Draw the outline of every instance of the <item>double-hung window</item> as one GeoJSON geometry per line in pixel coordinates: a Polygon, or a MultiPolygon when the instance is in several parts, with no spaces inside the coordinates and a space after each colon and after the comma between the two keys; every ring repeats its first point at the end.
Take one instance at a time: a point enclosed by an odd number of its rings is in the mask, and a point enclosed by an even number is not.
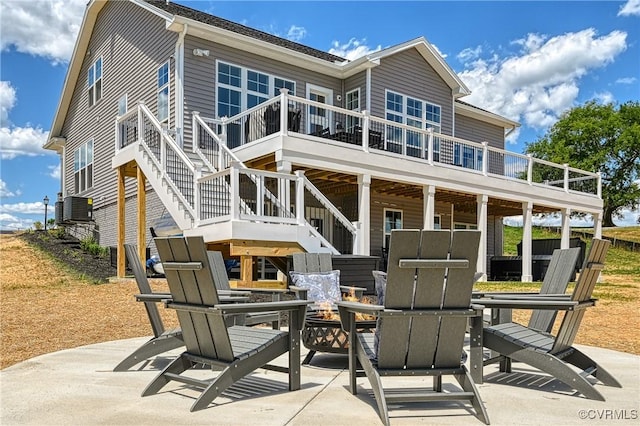
{"type": "Polygon", "coordinates": [[[160,122],[168,121],[169,117],[170,91],[170,68],[168,60],[158,68],[157,75],[157,117],[160,122]]]}
{"type": "Polygon", "coordinates": [[[82,145],[74,151],[74,177],[75,193],[80,193],[93,187],[93,140],[90,140],[82,145]]]}
{"type": "Polygon", "coordinates": [[[101,99],[102,95],[102,58],[98,58],[90,67],[88,71],[88,103],[90,107],[94,105],[97,101],[101,99]]]}
{"type": "MultiPolygon", "coordinates": [[[[390,91],[386,91],[386,119],[422,130],[430,129],[439,134],[441,126],[441,107],[419,99],[390,91]]],[[[427,139],[424,133],[420,131],[413,131],[409,129],[387,125],[387,150],[392,152],[403,153],[410,156],[426,158],[427,139]],[[406,146],[403,152],[403,145],[406,146]]],[[[434,139],[434,154],[439,153],[440,147],[439,140],[434,139]]]]}
{"type": "MultiPolygon", "coordinates": [[[[345,98],[345,109],[352,111],[360,112],[360,88],[358,88],[347,92],[345,98]]],[[[361,127],[361,122],[360,118],[352,115],[347,115],[346,120],[346,131],[352,134],[355,130],[355,127],[361,127]]]]}
{"type": "Polygon", "coordinates": [[[383,247],[387,249],[389,248],[389,242],[392,230],[397,229],[403,229],[403,210],[388,209],[384,209],[384,238],[383,247]]]}

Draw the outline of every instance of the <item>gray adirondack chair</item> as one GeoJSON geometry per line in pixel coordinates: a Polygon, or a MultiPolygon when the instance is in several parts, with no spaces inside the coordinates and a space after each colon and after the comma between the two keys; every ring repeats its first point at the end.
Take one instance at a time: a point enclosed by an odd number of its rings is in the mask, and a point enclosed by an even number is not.
{"type": "MultiPolygon", "coordinates": [[[[281,295],[287,293],[288,290],[260,288],[231,288],[226,270],[222,253],[218,251],[208,251],[209,261],[212,266],[212,270],[216,287],[219,291],[219,295],[228,292],[232,294],[237,291],[241,294],[251,295],[250,293],[271,295],[273,301],[277,301],[281,300],[281,295]]],[[[265,323],[271,323],[274,329],[280,328],[280,316],[278,311],[269,312],[247,313],[243,315],[236,316],[236,323],[240,325],[255,325],[265,323]]]]}
{"type": "Polygon", "coordinates": [[[393,230],[391,235],[387,279],[383,305],[370,305],[348,302],[338,302],[343,329],[349,332],[350,392],[357,394],[357,360],[361,364],[373,390],[380,417],[385,424],[389,425],[388,403],[402,403],[447,400],[462,400],[470,402],[480,420],[489,425],[489,419],[475,384],[462,361],[464,336],[468,318],[482,315],[482,307],[471,306],[471,295],[474,282],[480,238],[479,231],[457,230],[452,232],[447,230],[422,231],[418,230],[393,230]],[[380,379],[388,376],[434,376],[433,389],[406,388],[389,390],[380,379]],[[358,332],[355,317],[356,312],[374,313],[378,315],[377,344],[375,334],[358,332]],[[456,391],[442,392],[442,376],[453,376],[461,387],[456,391]]]}
{"type": "Polygon", "coordinates": [[[141,362],[159,354],[181,347],[184,343],[181,328],[166,330],[156,304],[170,296],[166,293],[153,293],[148,281],[145,270],[140,261],[135,245],[125,244],[124,248],[129,265],[133,272],[140,294],[136,295],[136,299],[143,302],[153,331],[153,337],[119,363],[114,369],[114,371],[126,371],[141,362]]]}
{"type": "Polygon", "coordinates": [[[609,386],[621,387],[618,381],[599,364],[582,352],[572,346],[587,307],[595,305],[595,300],[590,298],[604,264],[610,241],[593,239],[592,245],[584,263],[572,295],[569,300],[565,297],[555,298],[550,297],[536,300],[516,299],[504,301],[503,305],[508,308],[566,310],[564,317],[556,335],[512,322],[494,325],[483,329],[483,346],[501,355],[485,361],[485,365],[501,360],[501,371],[511,372],[511,359],[528,364],[551,375],[590,399],[605,401],[601,393],[585,378],[590,375],[609,386]],[[569,364],[581,369],[580,373],[571,368],[569,364]],[[503,357],[507,357],[509,362],[503,362],[503,357]]]}
{"type": "Polygon", "coordinates": [[[176,310],[183,333],[186,351],[164,369],[143,391],[142,396],[155,394],[172,380],[202,388],[202,392],[191,407],[191,411],[204,409],[229,387],[258,368],[268,369],[288,373],[289,391],[300,389],[300,329],[303,323],[307,302],[298,300],[274,302],[221,304],[214,282],[215,277],[221,271],[215,271],[216,265],[210,265],[205,243],[202,237],[170,237],[156,239],[156,246],[163,264],[172,298],[165,306],[176,310]],[[241,314],[262,311],[280,311],[289,313],[289,330],[285,331],[228,324],[223,317],[227,314],[241,314]],[[182,375],[186,371],[202,364],[221,369],[220,373],[211,380],[201,380],[182,375]],[[288,352],[288,368],[270,365],[271,361],[288,352]]]}
{"type": "MultiPolygon", "coordinates": [[[[333,270],[333,265],[331,253],[294,253],[292,257],[293,263],[293,272],[311,273],[320,272],[329,272],[333,270]]],[[[362,297],[366,289],[361,287],[346,286],[340,285],[340,291],[344,294],[351,294],[359,299],[362,297]]],[[[295,294],[298,299],[309,300],[307,288],[291,285],[288,287],[295,294]]],[[[318,350],[308,347],[304,339],[303,344],[309,351],[302,362],[303,366],[309,364],[318,350]]],[[[313,309],[310,305],[309,310],[313,309]]],[[[317,302],[312,299],[311,302],[317,302]]]]}
{"type": "MultiPolygon", "coordinates": [[[[542,284],[538,293],[522,292],[494,292],[474,293],[473,298],[480,304],[492,309],[491,320],[493,325],[511,321],[511,309],[501,308],[504,299],[518,299],[563,298],[571,298],[565,294],[569,282],[574,272],[581,251],[579,247],[564,249],[556,249],[553,253],[542,284]]],[[[558,312],[554,310],[533,310],[528,324],[529,328],[546,332],[551,332],[558,312]]]]}

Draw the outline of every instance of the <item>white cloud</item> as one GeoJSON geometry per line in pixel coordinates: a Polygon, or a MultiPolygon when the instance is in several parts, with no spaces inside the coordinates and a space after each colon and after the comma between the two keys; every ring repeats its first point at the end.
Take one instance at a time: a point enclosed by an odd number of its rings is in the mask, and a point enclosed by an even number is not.
{"type": "Polygon", "coordinates": [[[295,25],[292,25],[289,29],[287,33],[287,39],[293,41],[298,42],[302,40],[306,35],[306,30],[304,27],[300,27],[295,25]]]}
{"type": "Polygon", "coordinates": [[[16,92],[15,90],[8,81],[0,81],[0,126],[4,127],[8,125],[8,115],[10,110],[14,107],[16,99],[16,92]]]}
{"type": "Polygon", "coordinates": [[[381,50],[381,45],[379,45],[375,48],[371,48],[366,45],[366,39],[359,40],[355,38],[351,38],[347,43],[341,44],[337,41],[333,41],[331,49],[329,49],[329,53],[345,58],[349,60],[353,60],[377,51],[381,50]]]}
{"type": "Polygon", "coordinates": [[[431,44],[431,45],[442,58],[446,58],[448,55],[442,52],[435,44],[431,44]]]}
{"type": "Polygon", "coordinates": [[[607,91],[603,92],[595,93],[593,97],[594,100],[601,104],[607,104],[612,103],[616,100],[613,94],[607,91]]]}
{"type": "Polygon", "coordinates": [[[10,190],[7,186],[6,182],[0,179],[0,198],[6,198],[13,197],[19,194],[10,190]]]}
{"type": "MultiPolygon", "coordinates": [[[[524,124],[541,131],[556,122],[560,114],[573,106],[579,94],[578,80],[593,70],[611,63],[622,52],[627,48],[627,33],[615,31],[603,36],[598,36],[595,30],[591,28],[579,32],[568,33],[550,38],[546,35],[530,34],[525,38],[514,41],[513,45],[520,46],[521,52],[503,58],[495,54],[485,58],[479,58],[465,63],[466,69],[459,75],[473,93],[464,100],[500,114],[517,121],[524,120],[524,124]]],[[[457,57],[473,57],[474,50],[465,49],[457,57]]]]}
{"type": "Polygon", "coordinates": [[[634,83],[638,80],[637,79],[636,77],[627,77],[623,78],[620,78],[615,81],[616,84],[629,84],[629,85],[634,83]]]}
{"type": "Polygon", "coordinates": [[[48,166],[48,168],[50,171],[48,175],[53,178],[56,179],[60,179],[61,175],[61,168],[60,164],[58,164],[54,166],[48,166]]]}
{"type": "Polygon", "coordinates": [[[68,61],[71,57],[86,6],[87,0],[49,0],[11,1],[0,2],[0,24],[2,28],[2,34],[0,46],[3,51],[13,47],[19,52],[48,58],[55,64],[68,61]]]}
{"type": "Polygon", "coordinates": [[[15,216],[8,214],[0,213],[0,230],[11,230],[9,231],[22,230],[27,229],[33,226],[34,220],[26,218],[19,218],[15,216]]]}
{"type": "Polygon", "coordinates": [[[30,156],[51,155],[56,154],[52,151],[43,149],[43,145],[47,140],[49,132],[40,128],[24,127],[2,127],[0,130],[0,159],[5,160],[9,160],[22,155],[30,156]]]}
{"type": "Polygon", "coordinates": [[[0,131],[0,159],[5,160],[9,160],[21,155],[33,156],[44,155],[50,155],[54,152],[41,148],[48,138],[48,131],[44,131],[40,127],[34,128],[27,125],[27,127],[18,127],[11,125],[9,118],[10,111],[14,106],[16,102],[16,94],[15,90],[8,81],[0,81],[0,120],[1,124],[0,131]]]}
{"type": "Polygon", "coordinates": [[[25,214],[43,214],[45,209],[44,205],[42,201],[26,203],[23,202],[11,204],[0,204],[0,213],[25,214]]]}
{"type": "Polygon", "coordinates": [[[456,57],[460,62],[464,63],[468,62],[473,61],[479,58],[479,57],[482,52],[482,46],[479,45],[475,48],[466,48],[461,51],[456,57]]]}
{"type": "Polygon", "coordinates": [[[640,16],[640,0],[628,0],[624,5],[619,8],[618,16],[640,16]]]}

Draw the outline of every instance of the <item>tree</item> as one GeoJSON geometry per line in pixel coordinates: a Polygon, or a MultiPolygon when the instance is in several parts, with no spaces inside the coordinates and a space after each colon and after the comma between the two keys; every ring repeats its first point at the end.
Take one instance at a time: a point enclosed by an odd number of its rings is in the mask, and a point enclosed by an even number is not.
{"type": "Polygon", "coordinates": [[[526,152],[536,157],[561,164],[566,163],[573,167],[584,170],[602,173],[603,223],[605,227],[615,226],[612,218],[620,217],[622,208],[634,208],[640,206],[640,104],[636,101],[629,101],[616,107],[614,104],[601,105],[593,101],[566,111],[541,139],[527,145],[526,152]]]}

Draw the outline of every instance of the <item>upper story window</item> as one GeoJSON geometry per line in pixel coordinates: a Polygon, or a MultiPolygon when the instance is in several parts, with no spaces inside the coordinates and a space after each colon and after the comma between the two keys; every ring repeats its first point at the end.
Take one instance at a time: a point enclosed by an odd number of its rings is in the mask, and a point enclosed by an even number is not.
{"type": "Polygon", "coordinates": [[[89,106],[93,106],[97,101],[101,99],[102,95],[102,58],[100,58],[91,65],[88,71],[88,89],[89,87],[88,96],[89,106]]]}
{"type": "Polygon", "coordinates": [[[121,116],[125,114],[128,110],[127,93],[120,98],[119,99],[117,105],[118,111],[118,115],[121,116]]]}
{"type": "MultiPolygon", "coordinates": [[[[431,128],[438,134],[441,128],[441,107],[419,99],[390,91],[386,91],[386,118],[390,120],[423,130],[431,128]]],[[[426,145],[426,140],[423,133],[416,132],[393,126],[387,126],[387,140],[390,151],[402,153],[402,142],[406,140],[406,155],[420,157],[424,156],[426,145]]],[[[434,139],[434,152],[439,152],[439,141],[434,139]]]]}
{"type": "Polygon", "coordinates": [[[245,110],[264,102],[280,93],[280,88],[288,88],[290,94],[295,94],[295,82],[261,72],[244,68],[223,62],[217,62],[217,117],[230,117],[236,115],[245,110]]]}
{"type": "Polygon", "coordinates": [[[169,79],[170,71],[169,61],[160,66],[157,72],[157,117],[160,122],[168,121],[169,116],[169,108],[170,90],[169,86],[170,78],[169,79]]]}
{"type": "Polygon", "coordinates": [[[74,151],[74,177],[75,193],[80,193],[93,187],[93,140],[90,140],[82,145],[74,151]]]}
{"type": "MultiPolygon", "coordinates": [[[[352,111],[360,111],[360,88],[346,92],[345,101],[345,108],[352,111]]],[[[353,132],[355,127],[361,126],[360,119],[359,117],[350,116],[348,115],[346,119],[346,132],[353,132]]]]}

